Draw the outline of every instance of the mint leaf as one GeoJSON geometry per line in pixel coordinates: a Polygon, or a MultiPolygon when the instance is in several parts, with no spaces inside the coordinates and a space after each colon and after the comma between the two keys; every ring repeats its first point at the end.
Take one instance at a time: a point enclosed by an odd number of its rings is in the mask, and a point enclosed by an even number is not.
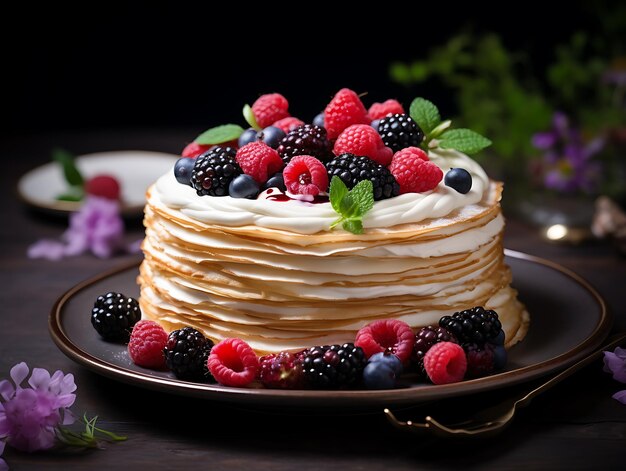
{"type": "Polygon", "coordinates": [[[251,105],[246,104],[243,109],[243,114],[244,118],[246,121],[250,126],[258,131],[262,129],[258,124],[255,117],[251,107],[249,106],[251,105]]]}
{"type": "Polygon", "coordinates": [[[212,128],[202,133],[194,140],[197,144],[206,145],[212,145],[224,143],[237,139],[244,131],[241,126],[234,124],[227,124],[212,128]]]}
{"type": "Polygon", "coordinates": [[[373,183],[369,180],[362,180],[350,191],[350,195],[353,197],[356,202],[362,215],[366,213],[371,210],[374,204],[373,187],[373,183]]]}
{"type": "Polygon", "coordinates": [[[368,180],[361,181],[349,192],[343,181],[338,176],[333,176],[330,184],[329,197],[332,208],[341,216],[331,225],[331,229],[341,223],[344,230],[357,234],[363,233],[363,228],[362,219],[366,212],[372,209],[374,204],[373,187],[372,182],[368,180]]]}
{"type": "Polygon", "coordinates": [[[82,200],[84,196],[84,192],[82,186],[71,187],[67,192],[61,194],[56,197],[56,200],[60,201],[64,201],[77,202],[82,200]]]}
{"type": "Polygon", "coordinates": [[[345,219],[357,217],[361,216],[360,208],[356,200],[351,193],[347,193],[343,198],[340,203],[340,213],[345,219]]]}
{"type": "Polygon", "coordinates": [[[415,98],[410,106],[410,116],[419,126],[425,134],[429,134],[441,121],[440,114],[437,107],[431,102],[423,98],[415,98]]]}
{"type": "Polygon", "coordinates": [[[66,181],[71,186],[82,186],[84,183],[84,179],[75,164],[73,155],[64,149],[57,148],[52,151],[52,159],[60,164],[66,181]]]}
{"type": "Polygon", "coordinates": [[[439,147],[443,149],[454,149],[467,154],[473,154],[478,152],[491,145],[492,143],[490,140],[475,132],[469,129],[459,128],[461,129],[456,129],[446,130],[440,137],[438,143],[439,147]]]}
{"type": "Polygon", "coordinates": [[[348,190],[346,184],[336,175],[332,177],[330,184],[329,195],[330,202],[332,207],[337,213],[341,213],[340,208],[340,204],[344,197],[348,194],[348,190]]]}
{"type": "Polygon", "coordinates": [[[350,220],[345,220],[342,225],[343,229],[347,231],[351,232],[354,234],[362,234],[363,232],[363,227],[361,219],[348,219],[350,220]]]}

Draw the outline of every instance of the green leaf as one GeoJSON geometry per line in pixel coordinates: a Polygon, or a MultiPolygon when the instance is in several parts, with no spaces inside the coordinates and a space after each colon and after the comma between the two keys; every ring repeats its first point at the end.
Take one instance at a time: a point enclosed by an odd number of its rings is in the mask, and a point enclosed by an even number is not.
{"type": "Polygon", "coordinates": [[[354,198],[358,206],[359,206],[360,214],[364,215],[366,213],[371,210],[374,204],[373,187],[373,183],[369,180],[362,180],[350,191],[350,195],[354,198]]]}
{"type": "Polygon", "coordinates": [[[262,129],[257,122],[251,107],[249,106],[251,105],[246,104],[243,109],[243,114],[244,118],[249,125],[253,128],[259,131],[262,129]]]}
{"type": "Polygon", "coordinates": [[[72,187],[68,192],[60,194],[55,198],[59,201],[63,201],[78,202],[82,200],[84,196],[84,191],[83,193],[82,187],[72,187]]]}
{"type": "Polygon", "coordinates": [[[358,203],[354,197],[348,192],[340,202],[340,211],[341,216],[345,219],[357,217],[361,216],[360,209],[358,203]]]}
{"type": "Polygon", "coordinates": [[[81,186],[84,184],[84,180],[80,172],[75,165],[74,158],[72,154],[63,149],[58,148],[53,150],[52,155],[52,159],[61,165],[65,179],[70,186],[81,186]]]}
{"type": "Polygon", "coordinates": [[[348,219],[350,220],[345,220],[342,225],[343,229],[350,232],[354,234],[362,234],[363,232],[363,227],[361,219],[348,219]]]}
{"type": "Polygon", "coordinates": [[[363,229],[362,218],[365,213],[372,209],[374,202],[372,181],[367,180],[361,181],[349,192],[343,181],[338,176],[332,176],[329,193],[331,205],[336,212],[341,216],[330,225],[331,229],[341,223],[344,230],[357,234],[363,233],[363,229]]]}
{"type": "Polygon", "coordinates": [[[198,136],[194,141],[199,144],[204,145],[212,145],[224,143],[237,139],[244,131],[241,126],[234,124],[226,124],[209,129],[198,136]]]}
{"type": "Polygon", "coordinates": [[[490,140],[471,130],[462,128],[458,129],[453,129],[445,131],[441,136],[439,140],[439,147],[445,149],[454,149],[467,154],[473,154],[478,152],[492,144],[490,140]]]}
{"type": "Polygon", "coordinates": [[[338,213],[340,213],[340,204],[344,197],[348,194],[348,190],[346,184],[336,175],[331,178],[329,193],[329,197],[332,208],[338,213]]]}
{"type": "Polygon", "coordinates": [[[420,127],[425,134],[430,133],[441,121],[440,113],[435,105],[431,102],[423,98],[417,98],[410,104],[410,116],[420,127]]]}

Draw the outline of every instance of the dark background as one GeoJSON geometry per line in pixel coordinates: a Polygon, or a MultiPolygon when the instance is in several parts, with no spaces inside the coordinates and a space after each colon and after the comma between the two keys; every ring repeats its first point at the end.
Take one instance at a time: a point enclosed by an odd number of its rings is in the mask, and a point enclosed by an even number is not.
{"type": "Polygon", "coordinates": [[[28,135],[33,133],[128,128],[189,128],[191,141],[197,131],[226,122],[243,123],[240,110],[245,103],[252,103],[259,94],[277,91],[288,97],[292,114],[308,121],[321,110],[337,90],[346,86],[360,93],[367,92],[366,105],[394,96],[406,104],[418,93],[435,101],[446,115],[455,111],[445,91],[433,83],[413,90],[390,82],[387,69],[391,61],[417,59],[458,31],[499,32],[508,48],[531,50],[532,67],[543,68],[554,54],[554,45],[567,40],[574,30],[586,30],[602,35],[601,11],[611,11],[613,3],[575,1],[551,11],[545,3],[517,3],[504,9],[480,8],[473,3],[458,7],[440,2],[429,7],[425,3],[368,7],[363,5],[340,10],[317,3],[279,4],[234,5],[233,11],[223,14],[178,3],[160,7],[136,4],[119,8],[100,8],[97,3],[79,7],[52,6],[47,10],[26,6],[23,11],[4,19],[13,29],[4,32],[4,79],[9,82],[5,89],[3,135],[28,135]],[[280,7],[285,20],[271,14],[280,7]]]}

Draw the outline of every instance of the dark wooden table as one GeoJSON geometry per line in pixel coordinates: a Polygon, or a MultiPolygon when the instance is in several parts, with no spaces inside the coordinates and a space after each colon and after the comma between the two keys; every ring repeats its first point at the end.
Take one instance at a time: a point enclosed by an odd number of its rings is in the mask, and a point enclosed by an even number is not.
{"type": "MultiPolygon", "coordinates": [[[[176,130],[105,131],[13,137],[0,143],[2,166],[0,244],[2,267],[0,274],[0,377],[7,378],[11,365],[24,360],[31,366],[73,373],[78,386],[76,403],[71,410],[100,416],[104,427],[129,436],[128,441],[77,454],[63,450],[30,454],[7,449],[4,456],[12,469],[166,469],[198,467],[202,469],[412,469],[431,469],[469,467],[501,469],[626,469],[626,408],[610,396],[623,387],[602,370],[602,362],[596,362],[536,400],[516,418],[511,427],[495,438],[468,442],[417,437],[397,431],[387,423],[381,412],[282,411],[250,410],[136,388],[100,376],[74,363],[59,351],[50,338],[47,326],[48,315],[56,299],[76,283],[138,256],[121,256],[104,261],[88,255],[54,262],[26,258],[27,245],[42,237],[57,238],[65,228],[66,221],[27,210],[17,199],[14,185],[23,172],[47,161],[53,146],[62,146],[78,154],[104,150],[137,149],[176,152],[199,130],[176,130]]],[[[509,217],[506,235],[506,247],[550,259],[580,274],[599,290],[615,317],[614,331],[626,331],[626,261],[610,245],[597,242],[578,247],[548,244],[530,227],[509,217]]],[[[476,397],[448,400],[435,405],[440,411],[465,411],[529,387],[525,385],[476,397]]],[[[432,405],[401,412],[403,417],[419,419],[432,411],[432,405]]],[[[141,221],[127,221],[129,242],[142,236],[141,221]]]]}

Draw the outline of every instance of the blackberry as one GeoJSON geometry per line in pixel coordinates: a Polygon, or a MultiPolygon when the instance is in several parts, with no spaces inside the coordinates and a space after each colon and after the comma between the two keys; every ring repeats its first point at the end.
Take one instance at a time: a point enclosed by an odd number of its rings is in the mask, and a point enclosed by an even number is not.
{"type": "Polygon", "coordinates": [[[424,133],[413,119],[409,115],[403,114],[393,114],[380,120],[377,130],[381,136],[384,144],[392,149],[394,153],[402,149],[413,146],[418,147],[424,138],[424,133]]]}
{"type": "Polygon", "coordinates": [[[335,174],[344,182],[349,189],[353,188],[359,181],[365,180],[369,180],[373,183],[374,197],[376,201],[397,196],[400,190],[399,184],[387,168],[364,156],[356,156],[350,153],[345,153],[336,157],[325,165],[329,176],[329,182],[335,174]]]}
{"type": "Polygon", "coordinates": [[[167,367],[171,370],[178,379],[201,382],[213,379],[207,367],[207,360],[214,343],[197,330],[188,326],[171,332],[163,350],[167,367]]]}
{"type": "Polygon", "coordinates": [[[332,155],[330,151],[330,145],[325,128],[309,124],[304,124],[290,131],[281,141],[277,150],[286,165],[295,155],[310,155],[318,159],[323,162],[328,161],[332,155]]]}
{"type": "Polygon", "coordinates": [[[450,332],[446,329],[442,327],[427,326],[422,328],[416,333],[414,347],[411,359],[418,372],[425,375],[423,360],[426,353],[432,346],[440,342],[452,342],[458,344],[457,338],[450,332]]]}
{"type": "Polygon", "coordinates": [[[353,385],[362,378],[362,373],[367,363],[363,350],[352,343],[346,343],[342,345],[320,346],[311,347],[302,353],[302,364],[306,381],[311,388],[318,389],[333,389],[344,388],[353,385]]]}
{"type": "Polygon", "coordinates": [[[109,292],[105,294],[98,296],[92,309],[91,316],[91,322],[96,331],[105,339],[128,342],[133,327],[141,318],[141,313],[138,302],[134,298],[125,296],[124,294],[113,292],[109,292]]]}
{"type": "Polygon", "coordinates": [[[439,325],[454,334],[465,349],[467,344],[474,343],[480,346],[487,342],[492,343],[496,343],[496,339],[500,336],[502,326],[497,313],[492,310],[486,310],[482,307],[478,306],[464,311],[456,312],[451,316],[445,316],[440,319],[439,325]]]}
{"type": "Polygon", "coordinates": [[[191,184],[199,196],[227,196],[229,184],[234,178],[243,173],[235,158],[236,154],[236,150],[230,147],[222,147],[218,146],[197,157],[196,161],[191,174],[191,184]]]}

